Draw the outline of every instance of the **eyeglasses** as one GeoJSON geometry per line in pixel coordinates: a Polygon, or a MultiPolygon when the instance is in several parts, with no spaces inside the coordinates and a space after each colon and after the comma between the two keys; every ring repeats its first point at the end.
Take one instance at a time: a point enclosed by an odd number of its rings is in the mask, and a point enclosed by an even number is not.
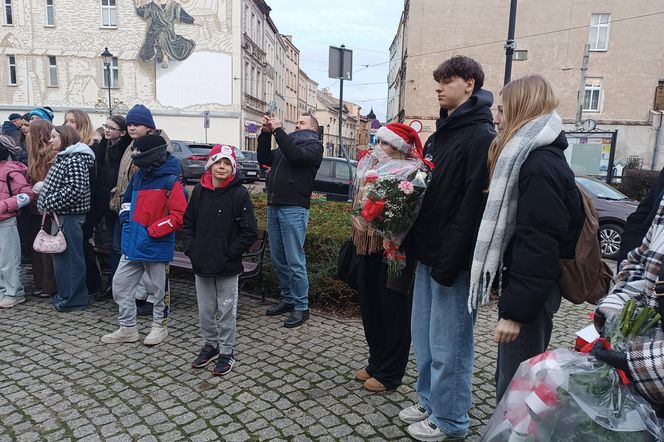
{"type": "Polygon", "coordinates": [[[119,131],[122,129],[118,128],[112,127],[106,124],[103,124],[102,127],[104,130],[115,131],[119,131]]]}

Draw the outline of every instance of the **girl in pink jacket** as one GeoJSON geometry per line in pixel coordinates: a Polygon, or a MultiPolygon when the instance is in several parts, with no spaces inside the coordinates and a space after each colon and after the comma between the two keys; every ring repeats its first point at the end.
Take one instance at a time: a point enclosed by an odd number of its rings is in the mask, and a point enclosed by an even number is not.
{"type": "Polygon", "coordinates": [[[27,168],[24,164],[9,160],[9,154],[8,143],[15,144],[6,136],[0,134],[0,308],[10,308],[25,301],[24,289],[20,277],[21,250],[19,236],[17,228],[17,211],[21,208],[28,205],[33,195],[32,190],[26,179],[27,168]]]}

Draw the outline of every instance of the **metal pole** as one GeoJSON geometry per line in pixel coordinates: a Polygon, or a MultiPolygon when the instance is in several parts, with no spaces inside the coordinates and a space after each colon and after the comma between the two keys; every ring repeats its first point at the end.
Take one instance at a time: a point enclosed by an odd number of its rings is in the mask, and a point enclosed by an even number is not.
{"type": "Polygon", "coordinates": [[[345,45],[341,44],[341,57],[340,68],[341,72],[340,85],[339,117],[339,138],[340,152],[346,160],[349,172],[349,176],[350,184],[349,182],[348,201],[352,200],[353,192],[353,176],[352,167],[348,152],[343,142],[342,129],[343,131],[343,86],[345,74],[344,69],[345,45]]]}
{"type": "Polygon", "coordinates": [[[607,176],[606,180],[607,184],[611,184],[613,180],[613,172],[615,157],[615,153],[617,140],[617,136],[618,130],[614,130],[612,134],[611,145],[608,163],[607,176]]]}
{"type": "Polygon", "coordinates": [[[109,117],[112,116],[112,111],[111,90],[111,75],[110,64],[108,63],[104,66],[106,67],[107,79],[108,99],[109,113],[109,117]]]}
{"type": "Polygon", "coordinates": [[[575,126],[576,130],[580,129],[582,125],[583,106],[585,97],[585,88],[587,76],[587,71],[588,67],[590,46],[589,44],[585,44],[584,49],[584,53],[580,70],[581,74],[577,98],[577,106],[575,122],[575,126]]]}
{"type": "Polygon", "coordinates": [[[504,79],[504,84],[508,84],[511,80],[513,53],[516,45],[514,40],[516,19],[517,9],[517,0],[511,0],[510,7],[509,21],[508,30],[508,35],[507,40],[505,45],[506,53],[506,57],[504,79]]]}

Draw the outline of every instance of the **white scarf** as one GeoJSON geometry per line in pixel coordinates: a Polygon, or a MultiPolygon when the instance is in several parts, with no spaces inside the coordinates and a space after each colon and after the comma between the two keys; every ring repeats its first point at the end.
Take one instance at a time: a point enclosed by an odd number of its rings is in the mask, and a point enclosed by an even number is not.
{"type": "Polygon", "coordinates": [[[517,204],[519,196],[518,183],[521,167],[532,151],[540,147],[550,145],[559,135],[562,130],[562,120],[556,111],[534,119],[521,127],[505,146],[498,159],[490,182],[488,198],[483,214],[473,256],[470,279],[470,292],[468,307],[470,312],[477,308],[478,300],[483,304],[487,302],[496,274],[501,278],[503,255],[515,231],[517,204]]]}

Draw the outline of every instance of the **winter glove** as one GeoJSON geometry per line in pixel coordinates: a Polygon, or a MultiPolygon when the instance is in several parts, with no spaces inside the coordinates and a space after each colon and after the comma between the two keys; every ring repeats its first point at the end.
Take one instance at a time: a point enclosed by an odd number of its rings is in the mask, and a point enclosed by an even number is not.
{"type": "Polygon", "coordinates": [[[24,193],[19,193],[21,194],[16,195],[17,205],[18,203],[18,209],[20,209],[30,204],[30,199],[29,195],[24,193]]]}
{"type": "Polygon", "coordinates": [[[39,181],[33,185],[33,192],[38,194],[41,193],[44,183],[43,181],[39,181]]]}
{"type": "Polygon", "coordinates": [[[626,353],[622,351],[606,350],[601,342],[596,342],[590,354],[598,360],[603,362],[617,369],[623,370],[626,374],[630,374],[626,353]]]}

